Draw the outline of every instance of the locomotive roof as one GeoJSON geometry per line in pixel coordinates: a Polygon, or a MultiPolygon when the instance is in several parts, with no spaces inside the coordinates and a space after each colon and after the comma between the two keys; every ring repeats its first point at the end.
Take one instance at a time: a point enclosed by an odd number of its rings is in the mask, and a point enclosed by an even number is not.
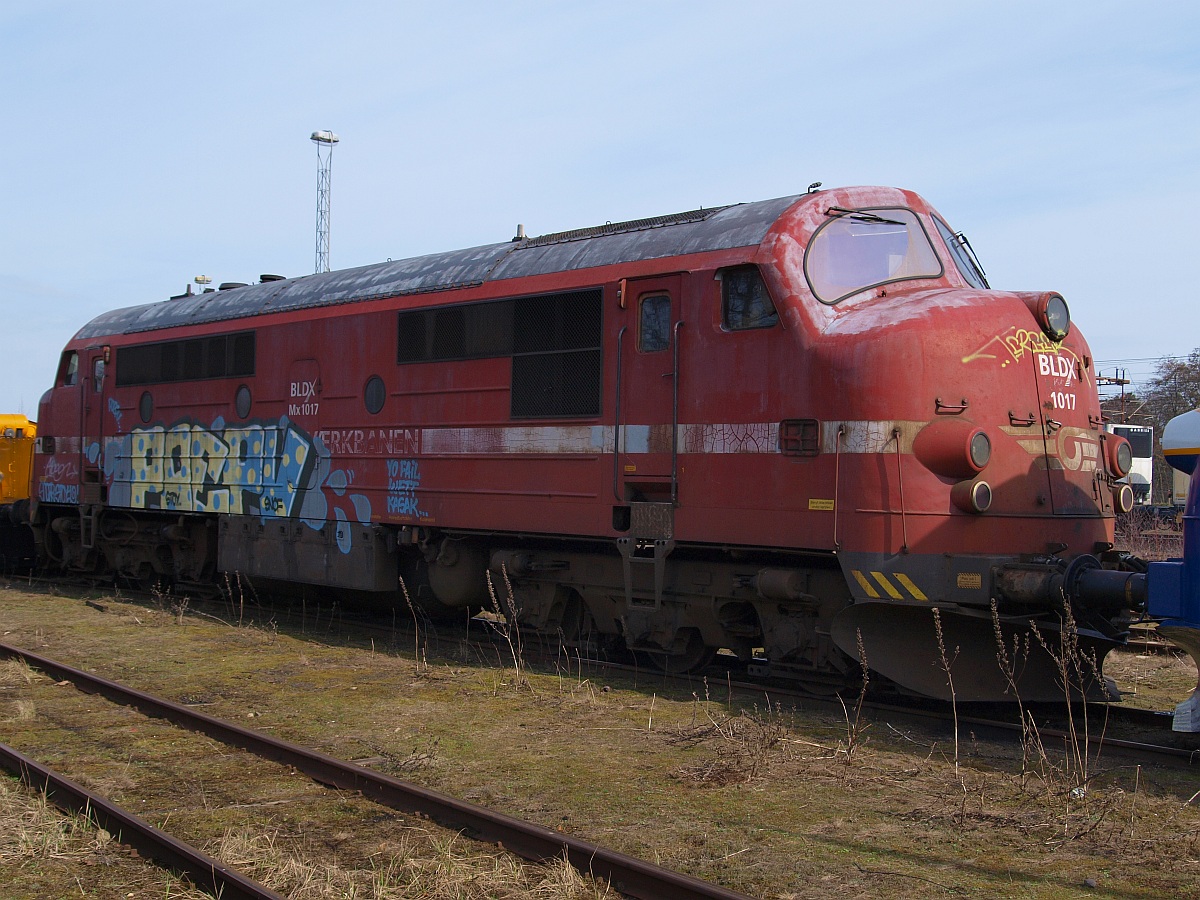
{"type": "Polygon", "coordinates": [[[759,244],[777,218],[801,196],[797,195],[764,201],[705,209],[512,241],[217,291],[104,312],[78,331],[76,340],[221,321],[283,311],[326,306],[477,285],[501,280],[759,244]]]}

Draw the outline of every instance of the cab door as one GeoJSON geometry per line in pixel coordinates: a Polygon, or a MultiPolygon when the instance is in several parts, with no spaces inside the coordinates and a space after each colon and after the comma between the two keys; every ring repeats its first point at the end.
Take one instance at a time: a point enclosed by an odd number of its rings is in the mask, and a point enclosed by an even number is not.
{"type": "Polygon", "coordinates": [[[624,318],[619,338],[617,423],[614,462],[617,499],[624,505],[613,510],[616,524],[618,508],[629,510],[625,535],[616,541],[623,560],[624,586],[627,610],[624,620],[634,643],[653,630],[653,616],[668,589],[665,561],[674,548],[675,512],[679,502],[678,467],[679,449],[680,347],[683,331],[680,293],[682,277],[677,274],[625,281],[621,290],[624,318]]]}
{"type": "Polygon", "coordinates": [[[81,393],[80,404],[81,415],[79,468],[81,475],[80,502],[84,504],[94,504],[106,501],[102,475],[104,439],[104,421],[109,391],[107,371],[110,349],[106,346],[89,348],[82,353],[81,377],[79,383],[81,393]]]}
{"type": "Polygon", "coordinates": [[[625,318],[621,351],[623,358],[621,377],[623,381],[618,444],[618,480],[624,501],[677,503],[678,497],[678,394],[680,383],[679,354],[682,326],[680,307],[680,275],[628,280],[624,288],[625,318]]]}

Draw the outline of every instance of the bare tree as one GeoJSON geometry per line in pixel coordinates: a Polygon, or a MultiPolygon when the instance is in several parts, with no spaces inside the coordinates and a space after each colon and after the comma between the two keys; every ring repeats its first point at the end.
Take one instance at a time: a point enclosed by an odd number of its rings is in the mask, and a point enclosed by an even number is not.
{"type": "Polygon", "coordinates": [[[1157,363],[1155,375],[1139,391],[1108,399],[1103,404],[1104,414],[1109,421],[1152,426],[1155,431],[1155,453],[1154,480],[1151,497],[1153,502],[1167,503],[1171,495],[1172,471],[1167,464],[1161,450],[1161,435],[1164,427],[1175,416],[1200,407],[1200,347],[1186,357],[1164,358],[1157,363]]]}

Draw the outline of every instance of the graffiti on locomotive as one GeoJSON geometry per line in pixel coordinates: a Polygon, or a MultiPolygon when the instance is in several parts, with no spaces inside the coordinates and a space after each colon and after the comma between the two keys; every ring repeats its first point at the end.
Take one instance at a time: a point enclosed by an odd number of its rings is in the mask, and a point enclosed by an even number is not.
{"type": "MultiPolygon", "coordinates": [[[[227,427],[220,418],[210,426],[191,422],[141,427],[105,441],[104,462],[110,502],[114,506],[187,512],[208,512],[269,517],[298,517],[318,529],[326,520],[370,522],[371,504],[366,494],[349,492],[356,476],[353,470],[332,467],[332,454],[319,437],[312,437],[285,417],[279,420],[227,427]]],[[[58,488],[79,490],[77,485],[42,483],[41,494],[57,494],[58,488]]],[[[72,473],[64,473],[61,480],[66,481],[72,473]]]]}

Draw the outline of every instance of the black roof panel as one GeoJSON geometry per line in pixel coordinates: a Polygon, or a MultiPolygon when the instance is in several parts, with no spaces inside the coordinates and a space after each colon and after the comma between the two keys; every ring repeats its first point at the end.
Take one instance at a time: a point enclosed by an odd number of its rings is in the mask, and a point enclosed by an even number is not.
{"type": "Polygon", "coordinates": [[[185,325],[224,321],[282,311],[326,306],[476,285],[515,278],[760,244],[775,220],[800,197],[793,196],[572,231],[330,272],[212,292],[109,311],[93,319],[76,334],[76,339],[135,333],[185,325]]]}

